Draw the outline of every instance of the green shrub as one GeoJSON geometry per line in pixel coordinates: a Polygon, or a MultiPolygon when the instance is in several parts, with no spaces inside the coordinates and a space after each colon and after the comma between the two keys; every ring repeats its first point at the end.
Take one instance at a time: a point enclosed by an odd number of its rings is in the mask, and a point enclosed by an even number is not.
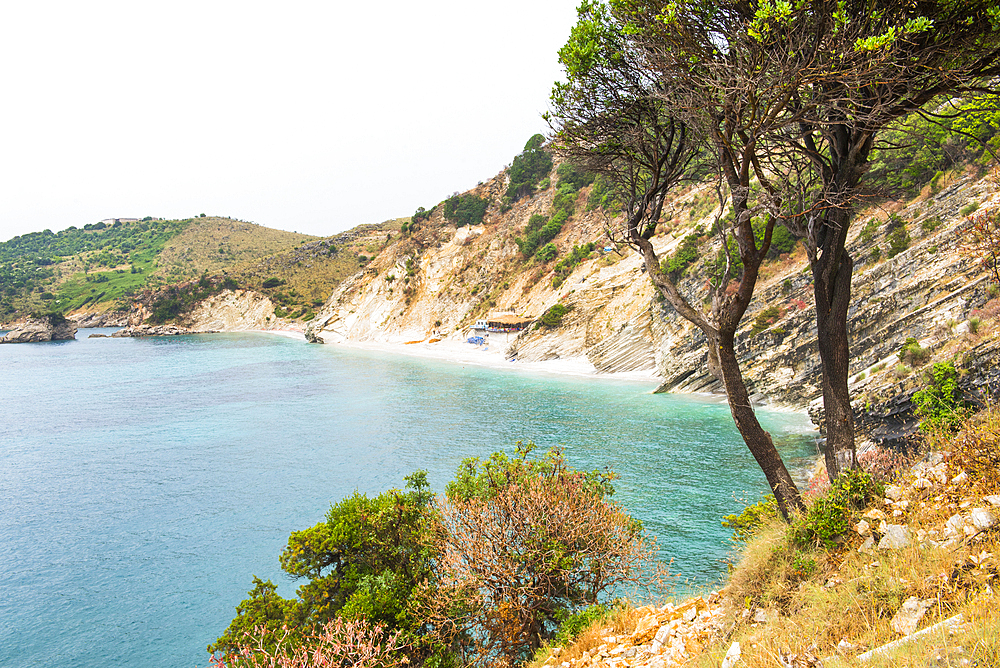
{"type": "Polygon", "coordinates": [[[545,140],[544,135],[536,134],[529,139],[522,152],[513,159],[509,172],[510,180],[506,193],[505,199],[508,204],[524,197],[534,194],[537,185],[551,170],[553,163],[551,156],[542,147],[545,140]]]}
{"type": "Polygon", "coordinates": [[[878,225],[875,218],[870,218],[863,229],[861,231],[859,237],[862,242],[866,244],[870,243],[874,238],[878,231],[878,225]]]}
{"type": "Polygon", "coordinates": [[[548,262],[555,258],[558,253],[557,247],[552,243],[548,243],[537,251],[535,255],[542,263],[548,262]]]}
{"type": "Polygon", "coordinates": [[[960,215],[964,216],[968,216],[978,210],[980,205],[978,201],[972,201],[960,209],[960,215]]]}
{"type": "Polygon", "coordinates": [[[941,219],[938,217],[930,217],[924,219],[921,223],[921,227],[924,233],[930,233],[937,229],[942,223],[941,219]]]}
{"type": "Polygon", "coordinates": [[[904,251],[909,247],[911,239],[906,227],[905,221],[894,214],[890,216],[889,227],[890,232],[888,237],[889,247],[887,254],[887,258],[892,258],[904,251]]]}
{"type": "Polygon", "coordinates": [[[284,284],[286,282],[279,278],[275,277],[271,277],[262,282],[262,288],[269,289],[277,287],[284,284]]]}
{"type": "Polygon", "coordinates": [[[583,188],[595,182],[595,174],[579,169],[569,162],[563,162],[557,169],[558,182],[560,187],[567,187],[576,192],[583,188]]]}
{"type": "Polygon", "coordinates": [[[571,273],[579,263],[593,252],[595,245],[592,241],[581,246],[575,245],[569,255],[564,258],[557,263],[554,269],[557,276],[563,279],[571,273]]]}
{"type": "Polygon", "coordinates": [[[545,311],[545,312],[541,317],[541,322],[545,327],[554,328],[560,326],[563,318],[572,308],[557,303],[545,311]]]}
{"type": "Polygon", "coordinates": [[[754,336],[766,330],[778,320],[782,315],[782,310],[778,305],[773,305],[766,308],[755,317],[751,330],[751,336],[754,336]]]}
{"type": "Polygon", "coordinates": [[[594,623],[608,618],[613,613],[613,608],[602,604],[594,604],[576,612],[564,609],[557,612],[556,617],[559,627],[551,643],[555,646],[567,646],[580,634],[585,631],[594,623]]]}
{"type": "Polygon", "coordinates": [[[916,415],[921,418],[921,429],[928,431],[939,429],[956,430],[972,412],[972,406],[963,401],[961,391],[958,386],[958,373],[953,364],[949,362],[934,364],[927,378],[928,385],[914,394],[912,398],[916,415]]]}
{"type": "Polygon", "coordinates": [[[599,175],[595,179],[587,201],[586,210],[591,211],[599,208],[603,210],[617,210],[621,208],[621,204],[618,198],[613,184],[606,177],[599,175]]]}
{"type": "Polygon", "coordinates": [[[725,516],[722,522],[722,526],[733,530],[732,542],[748,542],[758,530],[768,521],[778,516],[778,509],[774,495],[766,495],[762,500],[745,508],[739,513],[725,516]]]}
{"type": "Polygon", "coordinates": [[[920,366],[928,360],[930,356],[930,350],[923,348],[915,338],[908,337],[901,348],[897,353],[900,361],[912,367],[920,366]]]}
{"type": "Polygon", "coordinates": [[[772,259],[784,254],[790,253],[794,248],[798,240],[786,227],[780,224],[776,224],[772,232],[771,245],[768,252],[768,257],[772,259]]]}
{"type": "Polygon", "coordinates": [[[419,471],[407,477],[407,491],[391,490],[372,498],[357,493],[331,507],[325,521],[305,530],[292,532],[280,557],[281,568],[290,576],[309,580],[297,590],[298,599],[283,599],[276,594],[274,584],[254,578],[255,588],[237,608],[237,615],[223,635],[208,648],[210,652],[232,650],[239,646],[245,633],[262,624],[271,632],[265,638],[272,643],[284,624],[294,633],[303,634],[338,616],[351,617],[385,625],[388,630],[402,629],[413,637],[419,635],[423,621],[409,606],[412,591],[430,575],[434,556],[430,549],[426,509],[433,496],[429,491],[425,472],[419,471]]]}
{"type": "Polygon", "coordinates": [[[445,201],[443,214],[446,219],[457,227],[480,224],[483,219],[490,200],[470,194],[455,195],[445,201]]]}
{"type": "Polygon", "coordinates": [[[862,510],[877,498],[881,498],[884,493],[884,485],[863,469],[847,469],[834,482],[826,496],[819,498],[811,505],[803,516],[795,522],[792,528],[792,536],[796,543],[803,546],[821,545],[832,549],[849,529],[856,511],[862,510]]]}
{"type": "Polygon", "coordinates": [[[942,183],[944,179],[944,172],[939,170],[934,175],[930,182],[931,193],[936,194],[940,191],[942,183]]]}
{"type": "Polygon", "coordinates": [[[681,243],[673,255],[661,263],[661,272],[667,275],[675,281],[681,277],[686,269],[697,261],[700,256],[698,251],[700,235],[695,233],[686,236],[681,243]]]}
{"type": "Polygon", "coordinates": [[[424,207],[419,207],[416,211],[411,217],[411,223],[418,223],[425,220],[429,219],[436,207],[433,207],[429,210],[424,209],[424,207]]]}

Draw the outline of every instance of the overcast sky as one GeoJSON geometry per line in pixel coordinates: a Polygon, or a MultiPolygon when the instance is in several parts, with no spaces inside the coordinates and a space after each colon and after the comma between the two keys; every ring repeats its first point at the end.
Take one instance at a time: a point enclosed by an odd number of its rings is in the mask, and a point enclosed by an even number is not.
{"type": "Polygon", "coordinates": [[[282,229],[326,236],[361,223],[408,215],[498,174],[534,133],[548,129],[541,119],[552,84],[561,74],[556,55],[574,23],[577,0],[511,0],[497,4],[455,0],[360,2],[177,0],[163,2],[62,1],[6,2],[0,12],[0,240],[47,228],[54,231],[114,217],[226,215],[282,229]]]}

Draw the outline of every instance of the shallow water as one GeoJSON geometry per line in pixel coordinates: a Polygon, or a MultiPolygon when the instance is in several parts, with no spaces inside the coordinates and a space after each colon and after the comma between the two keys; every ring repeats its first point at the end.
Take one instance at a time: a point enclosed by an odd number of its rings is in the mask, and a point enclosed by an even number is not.
{"type": "MultiPolygon", "coordinates": [[[[273,579],[284,596],[292,596],[296,585],[282,575],[277,558],[290,531],[320,522],[329,506],[352,492],[376,493],[403,484],[403,475],[426,468],[434,489],[442,490],[463,457],[511,448],[518,439],[565,448],[570,464],[578,468],[610,467],[619,473],[616,497],[658,537],[663,553],[693,586],[708,586],[722,575],[729,543],[719,519],[766,489],[763,477],[735,431],[726,405],[713,398],[653,395],[654,384],[507,371],[305,343],[267,334],[232,334],[142,339],[82,339],[94,330],[80,330],[80,341],[0,346],[0,387],[4,416],[0,429],[0,628],[0,666],[205,666],[205,646],[222,633],[251,584],[251,574],[273,579]]],[[[766,412],[761,416],[791,466],[802,466],[815,452],[810,425],[801,414],[766,412]]]]}

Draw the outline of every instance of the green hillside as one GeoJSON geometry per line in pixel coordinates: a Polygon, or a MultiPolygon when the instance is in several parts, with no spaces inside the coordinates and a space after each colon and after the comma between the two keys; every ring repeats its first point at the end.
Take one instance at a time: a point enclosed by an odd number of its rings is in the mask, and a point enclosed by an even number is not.
{"type": "Polygon", "coordinates": [[[259,290],[271,296],[282,315],[308,318],[340,282],[363,267],[393,235],[398,236],[402,220],[363,226],[326,238],[278,230],[228,218],[200,217],[181,220],[144,219],[140,221],[89,224],[81,228],[71,227],[55,233],[49,230],[22,235],[0,244],[0,322],[8,322],[34,313],[53,312],[68,314],[81,310],[102,312],[127,308],[129,301],[147,291],[192,281],[207,275],[227,279],[225,285],[259,290]]]}
{"type": "Polygon", "coordinates": [[[70,227],[55,234],[50,230],[22,235],[0,244],[0,321],[39,311],[55,311],[64,313],[89,303],[113,301],[145,286],[156,267],[156,259],[168,241],[183,231],[189,221],[170,221],[148,218],[141,221],[108,225],[103,223],[89,224],[82,228],[70,227]]]}

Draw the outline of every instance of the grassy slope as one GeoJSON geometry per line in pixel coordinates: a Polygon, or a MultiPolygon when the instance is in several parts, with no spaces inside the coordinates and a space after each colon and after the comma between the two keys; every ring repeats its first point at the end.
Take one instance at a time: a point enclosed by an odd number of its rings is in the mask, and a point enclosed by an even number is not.
{"type": "MultiPolygon", "coordinates": [[[[991,409],[969,419],[958,436],[936,435],[924,444],[930,451],[943,453],[944,463],[933,470],[929,463],[915,469],[906,464],[892,481],[900,494],[890,491],[850,514],[846,531],[829,548],[793,540],[789,527],[775,517],[766,521],[743,548],[722,593],[728,612],[713,643],[703,646],[690,643],[683,665],[698,668],[718,667],[735,640],[741,644],[742,658],[735,665],[745,668],[804,667],[821,665],[827,668],[854,666],[1000,666],[1000,591],[995,589],[1000,571],[1000,524],[981,532],[959,530],[959,537],[947,542],[946,523],[957,514],[968,517],[973,508],[986,508],[999,518],[1000,511],[984,498],[1000,493],[996,470],[1000,462],[1000,409],[991,409]],[[934,632],[862,663],[856,656],[902,637],[891,624],[902,603],[914,596],[929,606],[917,629],[923,629],[961,613],[965,622],[954,630],[934,632]],[[878,532],[880,513],[888,524],[907,525],[912,543],[900,549],[861,550],[865,539],[857,529],[862,518],[878,532]]],[[[638,616],[631,607],[609,622],[597,623],[553,659],[548,651],[541,651],[533,666],[569,664],[573,668],[608,664],[584,659],[584,651],[595,654],[602,637],[632,633],[638,616]]],[[[681,665],[654,657],[623,663],[619,667],[681,665]]]]}
{"type": "Polygon", "coordinates": [[[170,282],[185,280],[197,277],[206,272],[213,274],[229,267],[254,261],[262,257],[291,250],[318,237],[270,228],[225,218],[207,217],[192,219],[184,230],[165,244],[158,258],[158,265],[155,275],[170,282]]]}
{"type": "MultiPolygon", "coordinates": [[[[5,318],[11,319],[35,311],[57,310],[65,314],[80,310],[103,311],[120,307],[132,296],[144,290],[194,279],[204,274],[233,276],[241,286],[260,290],[268,277],[283,280],[281,287],[264,290],[288,313],[306,317],[329,296],[337,284],[364,266],[363,257],[375,255],[383,247],[387,235],[397,234],[403,219],[375,225],[365,225],[327,239],[269,228],[225,218],[208,217],[161,222],[155,233],[143,231],[139,225],[116,229],[115,234],[134,247],[130,252],[120,252],[117,240],[113,245],[105,242],[110,230],[90,230],[76,232],[91,239],[93,249],[61,256],[54,252],[31,253],[56,258],[33,288],[7,290],[5,318]]],[[[30,262],[30,258],[18,259],[16,250],[10,248],[11,262],[30,262]]]]}
{"type": "Polygon", "coordinates": [[[226,271],[241,285],[265,293],[290,316],[308,318],[312,316],[312,310],[322,305],[340,282],[357,272],[367,263],[367,259],[375,255],[384,247],[388,238],[398,238],[400,225],[406,218],[373,225],[364,225],[334,236],[307,242],[292,249],[238,265],[226,271]],[[265,288],[264,283],[269,279],[278,279],[282,284],[272,288],[265,288]]]}

